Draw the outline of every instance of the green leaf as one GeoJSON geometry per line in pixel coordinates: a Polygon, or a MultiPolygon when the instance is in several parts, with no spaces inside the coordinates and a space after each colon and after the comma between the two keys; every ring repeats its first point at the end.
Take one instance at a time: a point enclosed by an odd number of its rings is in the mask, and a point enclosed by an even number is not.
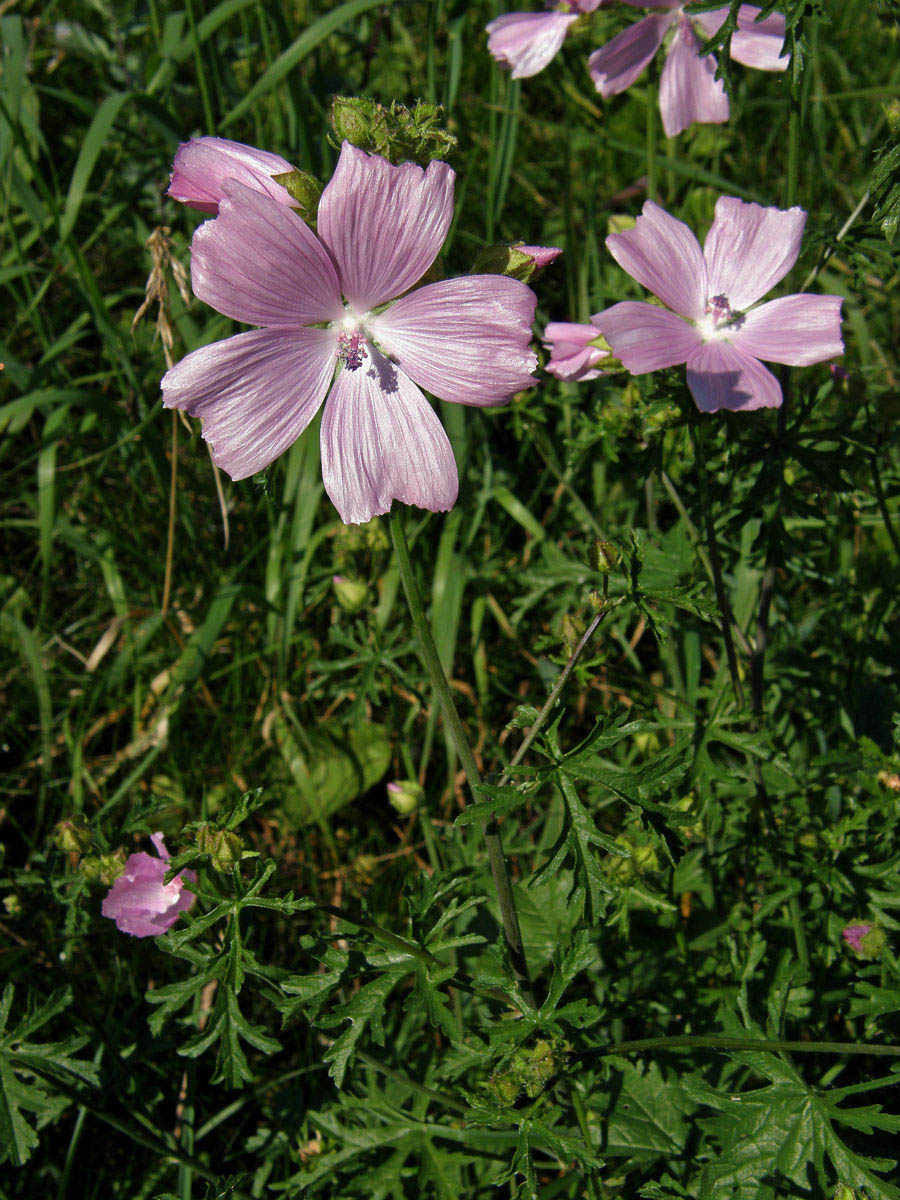
{"type": "Polygon", "coordinates": [[[325,1027],[339,1025],[349,1020],[350,1025],[327,1050],[323,1058],[332,1065],[328,1071],[338,1088],[342,1086],[350,1061],[357,1044],[367,1029],[375,1043],[384,1045],[384,1034],[382,1019],[387,998],[401,979],[408,975],[413,968],[410,963],[398,964],[384,972],[379,978],[365,985],[345,1004],[339,1008],[322,1023],[325,1027]]]}
{"type": "Polygon", "coordinates": [[[283,799],[283,807],[287,817],[297,827],[324,820],[369,790],[387,771],[391,757],[391,744],[382,725],[368,722],[347,729],[335,721],[320,722],[314,729],[296,730],[280,715],[274,723],[274,732],[295,787],[288,787],[283,799]]]}

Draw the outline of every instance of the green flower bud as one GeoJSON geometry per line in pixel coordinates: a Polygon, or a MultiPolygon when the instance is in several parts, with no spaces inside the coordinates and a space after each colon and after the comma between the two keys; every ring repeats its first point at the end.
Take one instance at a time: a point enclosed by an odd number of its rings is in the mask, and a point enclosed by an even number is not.
{"type": "Polygon", "coordinates": [[[612,543],[598,539],[595,539],[591,547],[590,556],[590,564],[592,569],[601,574],[609,574],[619,563],[621,556],[620,552],[612,543]]]}
{"type": "Polygon", "coordinates": [[[15,893],[9,893],[3,899],[3,905],[6,912],[9,916],[16,917],[21,915],[23,911],[23,907],[20,899],[15,893]]]}
{"type": "Polygon", "coordinates": [[[500,1103],[511,1107],[516,1101],[521,1090],[521,1086],[515,1071],[509,1068],[505,1068],[494,1073],[488,1081],[488,1088],[500,1103]]]}
{"type": "Polygon", "coordinates": [[[333,575],[332,582],[336,598],[341,608],[348,613],[358,612],[366,606],[368,599],[368,590],[366,584],[359,580],[355,580],[341,575],[333,575]]]}
{"type": "Polygon", "coordinates": [[[126,858],[124,849],[120,848],[113,852],[98,856],[94,855],[83,858],[78,865],[78,870],[90,882],[110,886],[124,873],[126,858]]]}
{"type": "Polygon", "coordinates": [[[833,1196],[833,1200],[856,1200],[857,1194],[854,1189],[843,1183],[838,1183],[833,1196]]]}
{"type": "Polygon", "coordinates": [[[558,257],[562,251],[554,247],[527,246],[521,242],[510,245],[493,245],[485,248],[477,256],[470,270],[470,274],[498,274],[517,279],[526,283],[558,257]]]}
{"type": "Polygon", "coordinates": [[[338,146],[344,140],[369,153],[379,154],[395,164],[410,160],[424,167],[432,160],[446,158],[456,144],[456,139],[443,128],[444,113],[440,105],[418,101],[411,110],[393,101],[389,108],[373,100],[360,97],[336,97],[332,106],[331,121],[338,146]]]}
{"type": "Polygon", "coordinates": [[[243,842],[237,834],[224,830],[217,829],[205,823],[197,829],[195,837],[197,849],[202,853],[209,854],[212,866],[219,872],[227,872],[240,861],[243,851],[243,842]]]}
{"type": "Polygon", "coordinates": [[[651,843],[635,847],[632,858],[637,873],[641,875],[658,872],[660,868],[659,859],[656,849],[651,843]]]}
{"type": "Polygon", "coordinates": [[[630,840],[621,835],[615,839],[617,844],[629,852],[627,858],[612,854],[606,856],[605,863],[606,874],[613,881],[623,886],[627,885],[633,882],[637,875],[634,859],[634,847],[630,840]]]}
{"type": "Polygon", "coordinates": [[[57,848],[67,853],[84,854],[90,847],[92,843],[92,834],[83,817],[77,815],[71,818],[62,820],[54,828],[53,840],[57,848]]]}
{"type": "Polygon", "coordinates": [[[416,811],[424,797],[424,790],[415,780],[402,780],[394,782],[388,782],[387,789],[389,802],[401,816],[406,816],[416,811]]]}
{"type": "Polygon", "coordinates": [[[295,170],[273,176],[274,181],[282,185],[296,202],[296,206],[300,211],[300,215],[309,223],[313,223],[323,188],[322,183],[311,174],[301,170],[295,170]]]}

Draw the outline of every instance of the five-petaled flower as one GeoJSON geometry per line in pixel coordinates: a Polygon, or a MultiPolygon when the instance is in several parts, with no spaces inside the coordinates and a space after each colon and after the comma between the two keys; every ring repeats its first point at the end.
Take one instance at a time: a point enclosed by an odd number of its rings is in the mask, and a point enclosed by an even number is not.
{"type": "Polygon", "coordinates": [[[138,852],[128,856],[123,874],[114,882],[101,907],[102,915],[114,920],[119,930],[137,937],[159,936],[173,926],[181,913],[189,909],[194,901],[194,894],[184,887],[185,880],[193,881],[195,876],[190,870],[177,875],[167,884],[165,880],[170,856],[160,832],[151,835],[151,841],[160,856],[156,858],[145,852],[138,852]]]}
{"type": "Polygon", "coordinates": [[[443,162],[395,165],[344,142],[336,169],[318,204],[317,234],[291,209],[289,196],[272,196],[283,159],[267,165],[252,148],[226,143],[217,156],[217,139],[203,139],[206,162],[199,164],[196,142],[183,147],[175,161],[172,194],[196,205],[197,195],[219,214],[196,230],[190,251],[194,294],[223,314],[258,328],[194,351],[163,376],[164,404],[201,418],[215,463],[237,480],[263,469],[299,437],[326,399],[320,437],[324,486],[344,522],[362,523],[389,510],[393,499],[439,512],[452,508],[458,492],[457,470],[449,440],[421,387],[441,399],[480,406],[501,404],[532,384],[537,358],[529,346],[536,298],[524,282],[496,275],[475,275],[430,283],[411,291],[437,258],[452,219],[454,172],[443,162]]]}
{"type": "Polygon", "coordinates": [[[486,25],[489,51],[502,67],[510,68],[513,79],[533,76],[545,68],[560,49],[566,36],[580,15],[595,11],[605,0],[547,0],[547,6],[551,11],[533,13],[515,12],[497,17],[486,25]]]}
{"type": "MultiPolygon", "coordinates": [[[[723,123],[729,119],[729,103],[721,82],[715,79],[716,61],[713,55],[699,56],[700,44],[719,30],[728,15],[727,7],[706,12],[685,12],[686,0],[621,0],[633,7],[653,8],[655,12],[632,25],[590,56],[588,66],[597,91],[605,98],[623,92],[639,77],[657,52],[669,30],[674,30],[660,79],[659,100],[665,135],[674,136],[693,123],[723,123]]],[[[737,18],[737,29],[731,38],[731,57],[744,65],[768,71],[784,71],[790,59],[782,54],[786,19],[776,11],[759,22],[760,9],[752,5],[741,5],[737,18]]]]}
{"type": "Polygon", "coordinates": [[[798,207],[782,210],[721,196],[715,206],[715,218],[702,248],[689,228],[652,201],[647,201],[633,229],[608,236],[605,243],[620,266],[658,297],[667,308],[643,302],[624,301],[591,318],[627,370],[636,376],[686,362],[688,385],[701,411],[742,410],[779,406],[783,400],[779,382],[759,360],[796,366],[818,363],[842,354],[840,296],[794,293],[757,306],[757,301],[789,272],[797,259],[807,213],[798,207]]]}

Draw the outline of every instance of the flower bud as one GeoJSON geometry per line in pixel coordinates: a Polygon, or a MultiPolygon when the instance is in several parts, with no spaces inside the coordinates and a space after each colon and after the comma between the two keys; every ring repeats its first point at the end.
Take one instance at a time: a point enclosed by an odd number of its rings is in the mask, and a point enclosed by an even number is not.
{"type": "Polygon", "coordinates": [[[857,1194],[854,1189],[843,1183],[838,1183],[833,1196],[833,1200],[857,1200],[857,1194]]]}
{"type": "Polygon", "coordinates": [[[512,1106],[518,1097],[521,1087],[515,1071],[508,1068],[493,1073],[488,1082],[488,1088],[499,1102],[508,1106],[512,1106]]]}
{"type": "Polygon", "coordinates": [[[21,915],[23,911],[23,907],[19,896],[14,893],[8,893],[3,899],[3,906],[7,914],[12,917],[17,917],[21,915]]]}
{"type": "Polygon", "coordinates": [[[363,609],[366,605],[368,597],[368,590],[366,584],[359,580],[352,579],[341,575],[333,575],[332,582],[336,599],[341,608],[348,613],[354,613],[363,609]]]}
{"type": "Polygon", "coordinates": [[[617,566],[621,556],[619,550],[611,543],[596,538],[592,545],[590,553],[590,565],[593,570],[602,574],[607,574],[617,566]]]}
{"type": "Polygon", "coordinates": [[[842,932],[842,936],[856,957],[865,960],[874,960],[879,958],[886,943],[886,937],[883,930],[875,923],[859,923],[846,926],[842,932]]]}
{"type": "Polygon", "coordinates": [[[59,821],[54,829],[53,840],[57,848],[67,853],[84,854],[90,847],[92,843],[92,834],[87,824],[82,816],[78,815],[71,818],[59,821]]]}
{"type": "Polygon", "coordinates": [[[409,160],[425,167],[431,160],[446,158],[456,145],[456,138],[443,128],[444,114],[442,106],[420,100],[410,109],[394,101],[388,108],[366,97],[339,97],[332,103],[331,122],[338,145],[345,140],[366,152],[379,154],[396,164],[409,160]]]}
{"type": "Polygon", "coordinates": [[[387,788],[389,803],[401,816],[408,816],[417,810],[424,796],[424,790],[415,780],[401,780],[394,782],[388,782],[387,788]]]}
{"type": "Polygon", "coordinates": [[[300,210],[300,215],[308,223],[313,223],[323,189],[323,184],[310,173],[302,170],[295,170],[273,176],[274,181],[284,187],[295,202],[294,207],[300,210]]]}
{"type": "Polygon", "coordinates": [[[105,886],[111,886],[115,881],[125,870],[126,858],[124,850],[120,848],[113,852],[108,854],[88,856],[82,859],[78,865],[78,870],[90,883],[99,883],[105,886]]]}
{"type": "Polygon", "coordinates": [[[527,283],[539,272],[555,260],[562,252],[560,248],[550,247],[528,246],[521,243],[516,243],[511,245],[503,244],[488,246],[479,253],[471,268],[470,274],[498,274],[517,279],[527,283]]]}
{"type": "Polygon", "coordinates": [[[196,830],[196,848],[202,853],[209,854],[212,866],[219,872],[227,872],[240,861],[243,851],[243,843],[239,836],[232,832],[215,828],[205,823],[196,830]]]}

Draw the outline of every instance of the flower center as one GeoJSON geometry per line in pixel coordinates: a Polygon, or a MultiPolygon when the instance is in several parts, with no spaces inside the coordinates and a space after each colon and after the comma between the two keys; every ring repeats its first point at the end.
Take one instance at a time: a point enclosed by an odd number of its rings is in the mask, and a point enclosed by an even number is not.
{"type": "Polygon", "coordinates": [[[338,360],[349,370],[357,370],[362,364],[364,359],[368,357],[361,334],[357,328],[353,333],[341,332],[337,339],[338,348],[337,353],[338,360]]]}
{"type": "Polygon", "coordinates": [[[727,336],[728,333],[737,329],[744,323],[744,315],[739,311],[733,310],[727,297],[723,294],[717,294],[708,298],[703,319],[698,322],[698,327],[706,340],[713,340],[727,336]]]}

